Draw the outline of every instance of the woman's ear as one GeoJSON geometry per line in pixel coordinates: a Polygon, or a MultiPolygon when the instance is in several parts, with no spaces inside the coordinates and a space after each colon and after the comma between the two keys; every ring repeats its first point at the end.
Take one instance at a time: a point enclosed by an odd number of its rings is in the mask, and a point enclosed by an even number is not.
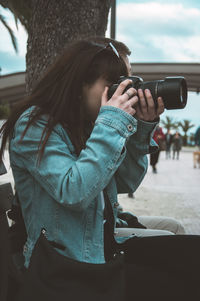
{"type": "Polygon", "coordinates": [[[107,104],[108,100],[108,91],[109,87],[107,86],[106,86],[102,95],[101,102],[101,106],[103,106],[107,104]]]}

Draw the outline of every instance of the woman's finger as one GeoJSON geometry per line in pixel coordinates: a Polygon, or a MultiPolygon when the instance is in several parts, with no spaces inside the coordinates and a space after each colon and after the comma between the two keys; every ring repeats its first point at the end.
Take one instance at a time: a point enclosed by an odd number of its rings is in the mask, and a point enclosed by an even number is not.
{"type": "Polygon", "coordinates": [[[139,119],[143,120],[144,118],[144,117],[141,111],[139,103],[137,103],[134,108],[135,108],[136,112],[135,116],[139,119]]]}
{"type": "Polygon", "coordinates": [[[124,102],[126,102],[130,99],[136,95],[137,95],[137,90],[133,88],[129,88],[126,92],[123,93],[120,99],[124,102]]]}
{"type": "Polygon", "coordinates": [[[164,108],[164,103],[162,97],[158,97],[157,102],[158,105],[157,110],[157,116],[158,116],[164,112],[165,106],[164,108]]]}
{"type": "Polygon", "coordinates": [[[124,80],[124,81],[120,83],[112,97],[114,97],[122,95],[127,86],[131,84],[133,82],[129,79],[128,79],[124,80]]]}
{"type": "Polygon", "coordinates": [[[149,89],[145,89],[145,94],[147,106],[148,114],[148,120],[154,120],[156,117],[156,107],[151,93],[149,89]]]}
{"type": "Polygon", "coordinates": [[[148,117],[148,109],[146,100],[142,89],[138,89],[138,93],[139,99],[140,110],[141,112],[145,119],[146,118],[148,117]]]}
{"type": "Polygon", "coordinates": [[[155,104],[151,93],[149,89],[145,89],[145,95],[146,99],[147,107],[149,113],[152,114],[152,113],[155,114],[155,104]]]}
{"type": "Polygon", "coordinates": [[[133,107],[137,104],[139,99],[138,100],[138,96],[133,96],[132,98],[127,101],[130,105],[132,107],[133,107]]]}

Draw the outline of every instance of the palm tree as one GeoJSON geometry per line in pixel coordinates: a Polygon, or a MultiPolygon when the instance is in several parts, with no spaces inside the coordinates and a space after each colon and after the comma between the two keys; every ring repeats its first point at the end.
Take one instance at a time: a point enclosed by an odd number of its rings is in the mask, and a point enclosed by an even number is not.
{"type": "Polygon", "coordinates": [[[182,130],[184,133],[183,139],[183,143],[186,147],[187,143],[187,135],[188,137],[187,133],[189,130],[190,129],[195,126],[193,124],[192,125],[190,120],[183,120],[183,121],[178,123],[178,124],[182,129],[182,130]]]}
{"type": "Polygon", "coordinates": [[[0,4],[12,11],[15,16],[16,20],[20,20],[27,30],[28,34],[27,52],[26,59],[26,65],[27,69],[26,80],[27,91],[30,91],[35,83],[42,75],[47,67],[54,61],[56,56],[62,51],[66,44],[75,39],[84,37],[89,35],[93,36],[97,35],[104,36],[107,26],[108,15],[112,0],[61,0],[57,1],[53,0],[42,0],[38,1],[32,0],[0,0],[0,4]]]}
{"type": "Polygon", "coordinates": [[[18,21],[20,21],[23,26],[24,26],[27,31],[28,29],[28,25],[30,20],[31,14],[31,1],[21,0],[0,0],[0,5],[1,5],[5,8],[10,10],[13,14],[15,19],[16,25],[17,27],[18,21]]]}
{"type": "Polygon", "coordinates": [[[17,41],[13,31],[8,24],[7,25],[6,19],[1,13],[0,15],[0,20],[4,26],[5,26],[9,33],[12,41],[12,44],[17,54],[18,50],[17,41]]]}
{"type": "Polygon", "coordinates": [[[178,122],[173,119],[175,118],[167,116],[166,115],[165,120],[161,120],[161,122],[164,128],[168,130],[175,129],[177,129],[178,125],[178,122]]]}

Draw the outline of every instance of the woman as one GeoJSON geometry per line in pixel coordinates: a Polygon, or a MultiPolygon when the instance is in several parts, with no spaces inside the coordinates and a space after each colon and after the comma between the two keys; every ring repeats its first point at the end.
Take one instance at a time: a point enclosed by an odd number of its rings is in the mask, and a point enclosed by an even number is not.
{"type": "MultiPolygon", "coordinates": [[[[106,45],[88,41],[78,41],[71,44],[57,60],[35,87],[29,97],[18,106],[1,130],[3,134],[2,155],[7,139],[10,139],[10,160],[28,237],[24,249],[25,267],[28,268],[33,248],[40,234],[41,228],[45,228],[48,239],[66,248],[63,250],[57,249],[62,255],[85,262],[94,263],[105,263],[104,244],[104,193],[105,187],[112,205],[115,218],[117,211],[117,193],[125,193],[136,190],[145,175],[147,167],[147,159],[146,154],[157,149],[156,143],[151,139],[153,131],[157,124],[159,116],[164,110],[162,98],[157,98],[158,105],[156,110],[150,91],[135,90],[131,87],[124,91],[131,82],[128,78],[120,84],[112,97],[108,99],[107,93],[110,85],[118,80],[120,76],[128,76],[130,65],[126,56],[120,55],[120,49],[128,49],[123,44],[115,42],[118,47],[119,54],[111,43],[106,45]]],[[[151,239],[144,238],[140,252],[141,239],[136,239],[129,252],[134,259],[131,263],[140,262],[139,253],[147,252],[154,261],[161,249],[166,249],[167,242],[164,238],[159,249],[153,248],[159,244],[158,239],[151,244],[151,239]]],[[[141,294],[142,277],[144,276],[144,285],[152,283],[145,278],[150,270],[146,269],[134,274],[134,266],[128,264],[127,275],[127,292],[136,296],[141,294]],[[136,284],[133,291],[132,288],[133,278],[136,284]]],[[[160,286],[161,290],[168,279],[171,284],[169,274],[164,272],[163,282],[160,286]]],[[[156,271],[153,280],[160,281],[160,273],[156,271]]],[[[157,289],[151,287],[150,295],[155,296],[157,289]]],[[[179,253],[182,246],[180,242],[179,253]]]]}
{"type": "MultiPolygon", "coordinates": [[[[111,99],[107,98],[108,86],[117,81],[118,77],[128,75],[127,67],[123,59],[117,56],[112,49],[87,41],[80,41],[71,45],[56,62],[34,89],[31,95],[10,118],[5,126],[4,142],[11,132],[13,136],[10,141],[10,159],[16,186],[21,204],[28,235],[28,239],[25,248],[25,266],[28,267],[32,250],[42,227],[47,228],[48,238],[67,246],[64,254],[81,261],[96,262],[104,262],[103,237],[102,226],[103,222],[102,191],[106,187],[116,212],[117,197],[116,193],[130,188],[135,190],[143,178],[148,164],[144,155],[149,151],[149,136],[157,122],[147,124],[134,118],[138,100],[136,89],[130,88],[126,93],[122,93],[131,80],[125,80],[119,87],[111,99]],[[92,224],[88,229],[89,223],[95,211],[99,212],[92,224]],[[123,171],[124,165],[126,169],[126,177],[123,171]],[[140,131],[144,132],[144,136],[140,136],[140,131]],[[75,238],[73,229],[77,229],[75,238]],[[125,148],[128,143],[129,153],[125,148]],[[88,237],[83,236],[88,230],[88,237]],[[118,169],[115,182],[114,175],[118,169]],[[131,166],[130,171],[127,165],[131,166]]],[[[150,113],[145,102],[143,92],[139,91],[139,95],[145,109],[138,110],[138,116],[144,114],[144,120],[155,120],[163,110],[163,103],[159,98],[159,108],[155,111],[150,91],[145,91],[149,103],[150,113]]]]}

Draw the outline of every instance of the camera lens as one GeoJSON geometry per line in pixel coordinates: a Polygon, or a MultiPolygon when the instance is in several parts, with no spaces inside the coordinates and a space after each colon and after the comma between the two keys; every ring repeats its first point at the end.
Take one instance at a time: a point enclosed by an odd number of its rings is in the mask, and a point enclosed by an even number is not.
{"type": "Polygon", "coordinates": [[[187,100],[187,87],[186,80],[182,77],[166,77],[165,80],[160,81],[158,85],[158,89],[157,96],[161,96],[163,98],[164,104],[166,109],[182,109],[186,106],[187,100]]]}
{"type": "Polygon", "coordinates": [[[128,85],[124,91],[124,92],[130,88],[131,87],[135,88],[137,91],[140,87],[143,91],[148,88],[151,92],[153,99],[155,103],[155,106],[157,106],[157,99],[160,95],[161,96],[163,100],[165,108],[170,110],[173,109],[182,109],[186,106],[187,100],[187,85],[186,81],[184,77],[167,77],[163,80],[159,80],[144,82],[141,77],[132,76],[128,77],[121,77],[118,82],[118,83],[112,85],[110,88],[108,92],[108,97],[111,98],[114,93],[121,82],[128,78],[132,80],[132,84],[128,85]]]}

